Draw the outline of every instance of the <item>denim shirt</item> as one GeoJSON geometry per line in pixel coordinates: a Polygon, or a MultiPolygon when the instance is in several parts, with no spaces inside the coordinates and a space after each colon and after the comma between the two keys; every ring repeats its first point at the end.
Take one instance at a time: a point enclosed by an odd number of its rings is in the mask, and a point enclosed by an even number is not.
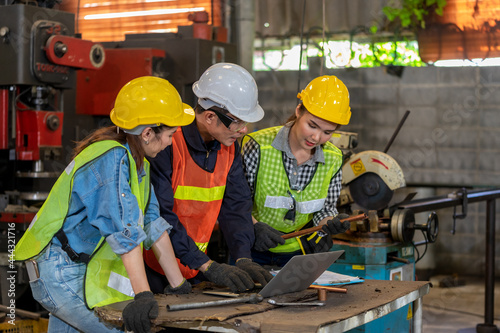
{"type": "MultiPolygon", "coordinates": [[[[164,231],[170,232],[171,226],[160,215],[158,202],[152,186],[149,205],[144,215],[144,231],[139,224],[140,210],[136,197],[132,194],[129,182],[129,162],[127,152],[123,149],[119,147],[110,150],[104,154],[81,168],[75,172],[68,214],[62,228],[68,237],[69,245],[78,253],[83,252],[90,255],[97,245],[101,237],[105,237],[114,252],[119,255],[127,253],[144,242],[144,247],[149,249],[164,231]]],[[[138,172],[139,183],[146,174],[143,169],[138,172]]],[[[61,245],[55,236],[52,241],[54,244],[61,245]]]]}

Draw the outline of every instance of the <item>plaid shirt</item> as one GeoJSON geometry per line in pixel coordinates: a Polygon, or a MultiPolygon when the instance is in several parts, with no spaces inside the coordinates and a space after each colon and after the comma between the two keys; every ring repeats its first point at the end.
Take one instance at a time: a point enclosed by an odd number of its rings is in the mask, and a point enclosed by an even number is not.
{"type": "MultiPolygon", "coordinates": [[[[288,141],[288,137],[291,125],[290,123],[282,127],[278,133],[272,144],[272,147],[283,152],[283,161],[286,173],[287,173],[290,185],[293,190],[303,190],[309,183],[316,169],[316,163],[325,163],[324,157],[322,149],[316,149],[312,157],[307,161],[299,166],[296,159],[292,153],[288,141]]],[[[320,211],[314,213],[313,220],[314,225],[318,225],[320,221],[326,217],[332,217],[337,215],[336,203],[340,194],[341,188],[342,171],[340,169],[331,179],[327,197],[323,207],[320,211]]],[[[243,166],[247,180],[250,186],[253,198],[255,190],[256,173],[258,168],[260,153],[260,148],[256,141],[251,138],[243,147],[243,166]]]]}

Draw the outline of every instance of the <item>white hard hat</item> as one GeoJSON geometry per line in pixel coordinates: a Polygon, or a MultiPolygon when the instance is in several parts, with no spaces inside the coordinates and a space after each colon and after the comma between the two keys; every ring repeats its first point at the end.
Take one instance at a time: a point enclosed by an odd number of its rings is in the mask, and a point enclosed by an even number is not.
{"type": "Polygon", "coordinates": [[[208,68],[202,75],[198,81],[193,84],[193,91],[198,98],[198,103],[205,109],[215,106],[228,110],[233,115],[246,122],[254,123],[260,120],[264,117],[264,112],[258,102],[258,91],[256,83],[254,79],[249,72],[242,67],[238,65],[230,63],[218,63],[208,68]]]}

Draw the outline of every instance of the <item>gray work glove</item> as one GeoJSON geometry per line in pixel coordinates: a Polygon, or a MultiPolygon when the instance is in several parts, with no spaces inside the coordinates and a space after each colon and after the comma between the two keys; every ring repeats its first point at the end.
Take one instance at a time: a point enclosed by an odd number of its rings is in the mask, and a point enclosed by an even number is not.
{"type": "Polygon", "coordinates": [[[187,294],[191,292],[192,288],[191,284],[184,278],[181,284],[178,286],[174,288],[169,284],[164,290],[164,294],[168,295],[169,294],[187,294]]]}
{"type": "Polygon", "coordinates": [[[347,214],[342,213],[340,214],[339,214],[331,220],[327,221],[327,223],[322,227],[322,231],[323,231],[331,236],[332,235],[343,233],[350,229],[350,222],[346,221],[342,222],[340,220],[348,218],[350,216],[347,214]]]}
{"type": "Polygon", "coordinates": [[[125,326],[125,330],[134,332],[135,333],[147,333],[151,332],[151,319],[154,319],[158,317],[159,311],[158,304],[154,297],[154,294],[150,291],[145,291],[135,295],[134,300],[125,307],[122,314],[125,326]]]}
{"type": "Polygon", "coordinates": [[[254,248],[257,251],[262,252],[267,251],[271,248],[273,248],[281,244],[281,245],[285,244],[285,240],[281,237],[284,233],[277,230],[265,223],[261,222],[258,222],[254,224],[255,239],[254,248]]]}
{"type": "Polygon", "coordinates": [[[230,288],[232,292],[242,292],[254,288],[255,285],[250,275],[241,269],[235,266],[231,266],[226,264],[220,264],[214,261],[209,265],[207,270],[203,273],[206,278],[211,282],[220,285],[226,286],[230,288]]]}
{"type": "Polygon", "coordinates": [[[258,282],[264,287],[273,277],[269,272],[260,265],[254,262],[248,258],[239,258],[236,262],[236,266],[241,269],[248,273],[253,280],[258,282]]]}

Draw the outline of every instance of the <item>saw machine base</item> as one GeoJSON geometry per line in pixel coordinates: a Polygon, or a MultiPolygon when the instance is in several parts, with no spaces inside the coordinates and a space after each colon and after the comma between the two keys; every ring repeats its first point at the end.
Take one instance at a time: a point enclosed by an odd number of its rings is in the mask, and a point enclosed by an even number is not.
{"type": "MultiPolygon", "coordinates": [[[[415,281],[415,263],[413,247],[412,243],[382,243],[376,244],[363,242],[357,243],[338,240],[334,240],[334,245],[331,251],[340,250],[344,250],[346,253],[327,269],[340,274],[355,276],[369,280],[388,280],[411,281],[415,281]]],[[[354,329],[347,332],[361,332],[368,333],[389,332],[411,332],[413,325],[413,310],[409,304],[383,317],[354,329]]]]}

